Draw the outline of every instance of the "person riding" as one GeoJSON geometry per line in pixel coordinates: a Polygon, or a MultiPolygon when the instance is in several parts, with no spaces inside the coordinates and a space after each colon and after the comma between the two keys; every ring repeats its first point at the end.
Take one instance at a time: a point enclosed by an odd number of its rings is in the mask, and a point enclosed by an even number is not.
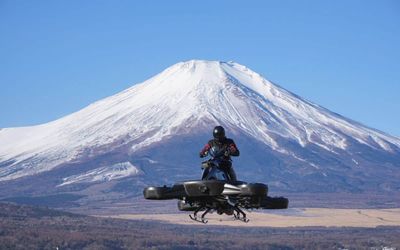
{"type": "Polygon", "coordinates": [[[226,171],[232,181],[237,181],[236,174],[232,166],[232,161],[230,156],[239,156],[240,153],[235,143],[232,139],[225,137],[225,129],[221,126],[216,126],[213,131],[213,135],[214,139],[211,139],[203,148],[200,152],[200,157],[202,158],[206,156],[211,148],[215,146],[221,148],[225,148],[225,152],[222,158],[222,162],[220,165],[221,168],[226,171]]]}

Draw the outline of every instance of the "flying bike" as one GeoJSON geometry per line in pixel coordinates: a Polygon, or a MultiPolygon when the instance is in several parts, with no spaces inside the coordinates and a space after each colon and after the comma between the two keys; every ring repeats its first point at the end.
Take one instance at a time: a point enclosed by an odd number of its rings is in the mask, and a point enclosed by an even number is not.
{"type": "Polygon", "coordinates": [[[171,186],[154,187],[154,186],[147,187],[143,190],[144,198],[151,200],[159,200],[178,199],[178,209],[181,211],[189,211],[194,212],[188,216],[193,220],[203,223],[209,222],[205,216],[209,213],[216,212],[221,215],[226,214],[232,216],[236,220],[245,222],[249,221],[246,214],[243,210],[256,209],[284,209],[288,208],[289,199],[282,197],[272,197],[268,196],[268,185],[261,183],[249,183],[241,181],[232,181],[224,166],[223,162],[227,160],[222,157],[227,154],[225,149],[214,146],[209,151],[210,158],[202,163],[201,167],[203,171],[201,180],[195,180],[179,182],[171,186]]]}

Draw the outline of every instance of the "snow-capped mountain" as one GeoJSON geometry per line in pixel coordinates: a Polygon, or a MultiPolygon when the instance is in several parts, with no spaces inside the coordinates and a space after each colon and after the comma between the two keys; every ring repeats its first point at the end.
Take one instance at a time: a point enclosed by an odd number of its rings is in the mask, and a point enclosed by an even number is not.
{"type": "Polygon", "coordinates": [[[140,171],[129,162],[119,163],[110,166],[93,169],[82,174],[75,175],[63,178],[63,183],[57,186],[61,186],[79,183],[86,183],[102,181],[108,181],[115,180],[123,178],[140,174],[140,171]]]}
{"type": "Polygon", "coordinates": [[[237,172],[247,178],[254,177],[258,180],[267,180],[278,188],[290,190],[316,190],[329,183],[328,191],[337,189],[363,191],[376,188],[380,190],[400,190],[400,185],[388,178],[400,177],[400,139],[348,119],[301,98],[264,78],[246,67],[234,62],[192,60],[175,64],[148,80],[117,94],[96,102],[77,112],[48,123],[31,127],[5,128],[0,130],[0,185],[10,185],[31,179],[46,177],[51,179],[51,184],[55,189],[78,184],[100,183],[108,178],[101,178],[108,168],[113,173],[116,164],[129,164],[119,181],[129,178],[136,179],[139,184],[154,181],[172,181],[186,177],[199,176],[197,153],[209,138],[213,127],[217,125],[225,126],[228,136],[234,138],[243,154],[235,163],[237,172]]]}

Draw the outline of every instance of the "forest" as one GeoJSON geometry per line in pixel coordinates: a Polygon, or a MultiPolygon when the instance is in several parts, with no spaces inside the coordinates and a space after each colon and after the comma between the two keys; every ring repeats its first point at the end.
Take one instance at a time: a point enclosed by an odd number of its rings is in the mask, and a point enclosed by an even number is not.
{"type": "Polygon", "coordinates": [[[140,220],[126,220],[105,218],[74,214],[55,210],[43,207],[37,207],[7,203],[0,203],[0,249],[152,249],[388,249],[400,249],[400,227],[354,228],[260,228],[223,227],[203,225],[199,226],[187,226],[140,220]]]}

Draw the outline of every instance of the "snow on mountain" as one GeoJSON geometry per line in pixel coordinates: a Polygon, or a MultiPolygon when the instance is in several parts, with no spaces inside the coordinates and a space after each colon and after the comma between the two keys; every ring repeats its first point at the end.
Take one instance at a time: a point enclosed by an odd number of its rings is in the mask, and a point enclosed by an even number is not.
{"type": "Polygon", "coordinates": [[[126,177],[133,176],[140,174],[142,172],[138,168],[134,166],[129,162],[124,162],[122,163],[118,163],[113,165],[109,167],[103,167],[94,169],[86,172],[82,174],[79,174],[63,178],[63,183],[60,184],[59,187],[72,184],[84,183],[95,182],[101,182],[121,179],[126,177]]]}
{"type": "MultiPolygon", "coordinates": [[[[0,130],[0,181],[12,180],[52,170],[62,164],[81,161],[124,145],[130,145],[128,154],[132,156],[135,152],[167,138],[202,128],[208,130],[215,124],[221,124],[250,137],[277,152],[299,158],[295,152],[280,143],[277,137],[293,141],[302,147],[313,145],[335,154],[341,150],[346,150],[349,145],[349,138],[372,149],[391,153],[398,152],[400,147],[400,139],[370,128],[339,115],[303,99],[276,85],[246,67],[234,62],[205,61],[193,60],[175,64],[152,78],[117,94],[94,103],[79,111],[57,120],[37,126],[14,128],[7,128],[0,130]]],[[[83,180],[102,178],[107,171],[104,167],[87,173],[66,178],[62,184],[83,180]]]]}

